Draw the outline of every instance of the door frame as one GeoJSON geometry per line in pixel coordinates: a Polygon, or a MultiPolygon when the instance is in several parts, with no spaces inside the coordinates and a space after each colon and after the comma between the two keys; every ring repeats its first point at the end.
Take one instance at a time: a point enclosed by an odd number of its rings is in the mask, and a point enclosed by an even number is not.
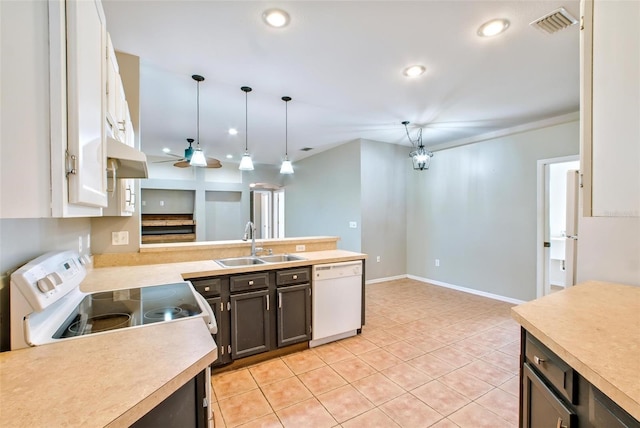
{"type": "Polygon", "coordinates": [[[545,192],[546,184],[546,180],[545,167],[550,164],[561,163],[580,160],[580,155],[572,155],[560,157],[537,160],[537,216],[536,247],[536,299],[545,295],[545,287],[546,261],[544,244],[545,240],[545,217],[547,212],[545,192]]]}

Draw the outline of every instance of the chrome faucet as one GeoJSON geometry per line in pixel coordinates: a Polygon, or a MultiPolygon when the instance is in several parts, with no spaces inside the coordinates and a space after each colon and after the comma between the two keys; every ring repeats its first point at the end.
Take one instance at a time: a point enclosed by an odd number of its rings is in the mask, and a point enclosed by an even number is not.
{"type": "Polygon", "coordinates": [[[257,251],[261,251],[264,249],[260,247],[256,248],[255,241],[255,226],[250,220],[245,226],[244,232],[242,240],[247,241],[249,237],[249,232],[251,235],[251,256],[255,257],[257,251]]]}

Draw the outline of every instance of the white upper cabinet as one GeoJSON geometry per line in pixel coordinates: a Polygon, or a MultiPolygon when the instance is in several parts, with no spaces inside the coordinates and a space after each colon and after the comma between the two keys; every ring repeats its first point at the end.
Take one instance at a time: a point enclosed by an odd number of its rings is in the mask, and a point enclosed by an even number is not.
{"type": "Polygon", "coordinates": [[[70,154],[72,171],[68,174],[69,182],[69,202],[77,204],[101,207],[107,206],[106,178],[106,136],[104,127],[106,83],[106,28],[104,14],[99,1],[68,1],[66,33],[67,37],[67,85],[68,132],[67,149],[70,154]]]}
{"type": "Polygon", "coordinates": [[[583,209],[584,216],[640,217],[640,15],[640,1],[626,1],[584,0],[582,4],[583,28],[581,32],[582,74],[581,109],[582,133],[583,209]]]}

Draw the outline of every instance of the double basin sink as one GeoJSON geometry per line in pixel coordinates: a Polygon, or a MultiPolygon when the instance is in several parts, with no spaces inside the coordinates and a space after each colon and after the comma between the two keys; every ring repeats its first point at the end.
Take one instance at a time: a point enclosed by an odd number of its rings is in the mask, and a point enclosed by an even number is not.
{"type": "Polygon", "coordinates": [[[227,268],[231,267],[248,266],[272,263],[278,263],[294,261],[306,260],[305,258],[289,254],[274,254],[276,255],[254,256],[250,256],[233,258],[219,259],[215,260],[220,266],[227,268]]]}

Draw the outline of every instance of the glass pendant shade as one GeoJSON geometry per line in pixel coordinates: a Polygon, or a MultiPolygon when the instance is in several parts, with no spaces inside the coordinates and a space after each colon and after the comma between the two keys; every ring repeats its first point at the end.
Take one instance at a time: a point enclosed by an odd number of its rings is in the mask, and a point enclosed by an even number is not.
{"type": "Polygon", "coordinates": [[[200,148],[196,148],[193,152],[191,156],[190,163],[191,166],[195,166],[202,167],[207,166],[207,162],[205,156],[203,152],[200,148]]]}
{"type": "Polygon", "coordinates": [[[425,170],[429,169],[430,164],[430,160],[433,155],[432,152],[426,150],[423,145],[417,148],[418,149],[410,153],[410,157],[412,158],[413,168],[415,170],[425,170]]]}
{"type": "Polygon", "coordinates": [[[281,174],[293,174],[294,172],[291,161],[287,158],[285,158],[285,159],[282,163],[280,171],[281,174]]]}
{"type": "Polygon", "coordinates": [[[247,171],[254,170],[254,168],[252,160],[250,154],[247,152],[245,152],[241,159],[239,166],[239,170],[247,171]]]}

